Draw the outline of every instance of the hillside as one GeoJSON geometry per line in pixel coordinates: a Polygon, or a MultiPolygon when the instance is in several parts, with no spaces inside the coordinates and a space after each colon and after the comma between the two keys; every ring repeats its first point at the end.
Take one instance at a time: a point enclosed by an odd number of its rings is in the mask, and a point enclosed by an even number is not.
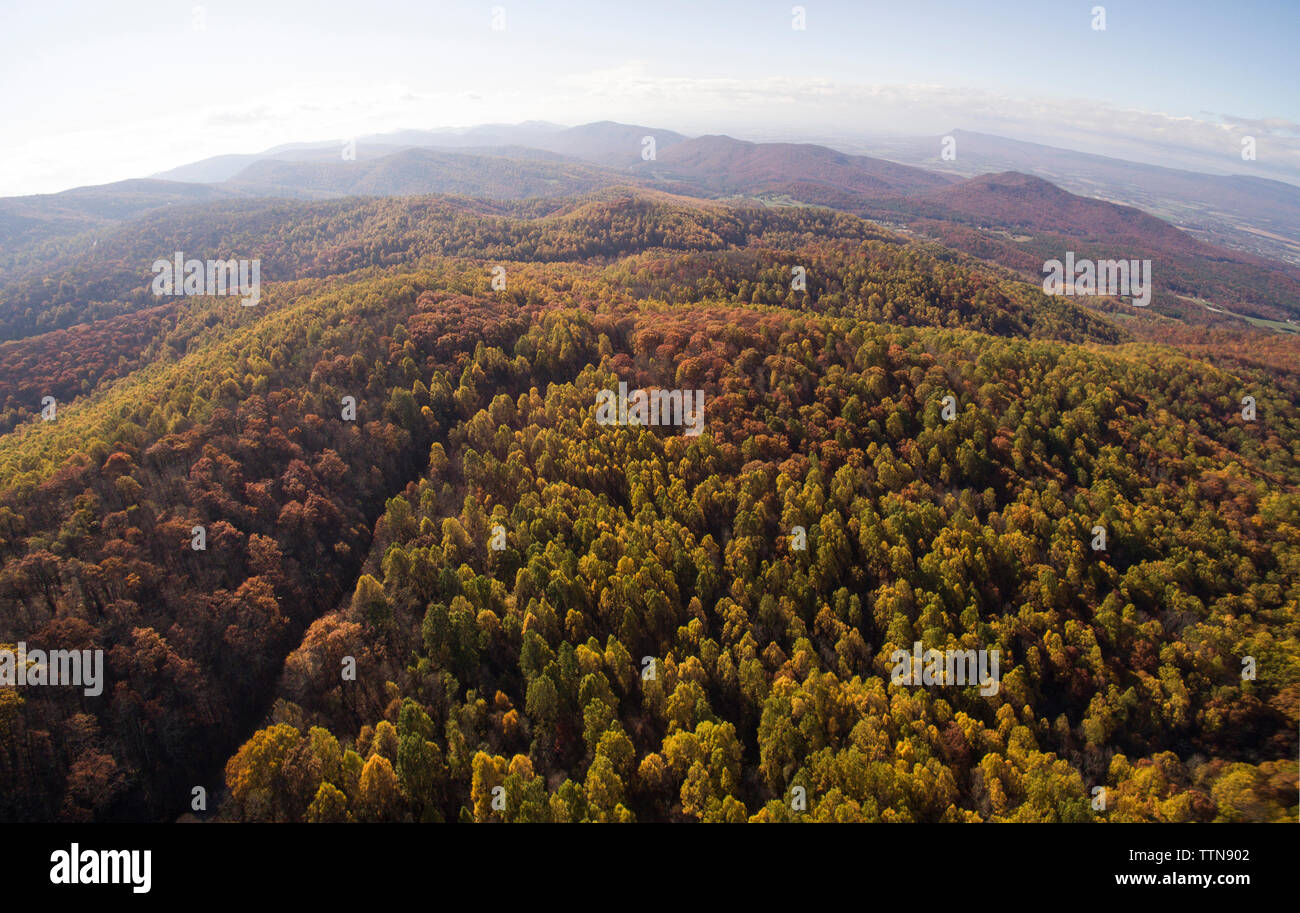
{"type": "Polygon", "coordinates": [[[905,194],[945,186],[951,179],[915,168],[863,156],[851,156],[825,147],[807,144],[745,142],[724,136],[705,136],[675,144],[652,161],[637,166],[640,171],[696,185],[710,192],[757,194],[790,192],[804,202],[821,205],[834,205],[832,201],[841,201],[835,208],[846,208],[845,200],[870,199],[905,194]]]}
{"type": "MultiPolygon", "coordinates": [[[[931,254],[921,257],[903,247],[902,239],[858,219],[826,210],[780,210],[699,202],[659,193],[615,189],[583,199],[551,201],[532,219],[512,219],[504,213],[531,210],[530,204],[500,204],[501,213],[489,202],[429,197],[301,203],[251,201],[231,206],[170,210],[109,232],[91,255],[82,250],[65,258],[63,266],[0,292],[0,328],[11,340],[0,345],[0,431],[35,418],[29,403],[47,393],[63,399],[91,391],[100,380],[123,375],[170,350],[183,353],[192,343],[176,301],[154,297],[150,289],[150,265],[159,250],[181,250],[199,258],[232,256],[248,238],[247,225],[261,227],[251,248],[262,260],[262,275],[271,282],[335,276],[365,269],[436,263],[446,256],[543,262],[620,259],[652,247],[691,253],[683,262],[710,278],[710,287],[773,304],[791,300],[773,254],[708,258],[706,252],[804,244],[810,239],[881,242],[872,258],[893,270],[922,261],[936,276],[912,281],[912,288],[925,287],[926,313],[906,314],[867,299],[865,312],[873,318],[971,326],[995,332],[1114,340],[1118,331],[1065,302],[954,294],[935,285],[947,268],[931,254]]],[[[825,302],[843,302],[845,294],[861,296],[861,275],[845,274],[843,263],[823,265],[819,255],[808,256],[809,288],[825,302]]],[[[646,297],[699,300],[704,293],[687,284],[638,275],[627,290],[646,297]]]]}
{"type": "MultiPolygon", "coordinates": [[[[543,153],[557,159],[573,159],[601,166],[622,169],[640,162],[644,136],[654,136],[658,149],[665,149],[687,138],[675,131],[606,121],[569,127],[541,122],[526,122],[518,125],[488,124],[465,130],[407,130],[357,137],[353,142],[358,160],[416,149],[428,149],[440,152],[477,152],[514,157],[535,157],[543,153]]],[[[218,183],[229,180],[253,163],[339,160],[342,142],[292,144],[255,154],[217,156],[178,167],[152,176],[161,180],[218,183]]],[[[424,192],[435,192],[430,186],[424,192]]]]}
{"type": "Polygon", "coordinates": [[[1039,178],[1014,172],[976,177],[954,185],[901,199],[877,201],[857,210],[866,216],[898,221],[949,246],[1004,265],[1041,281],[1043,263],[1072,251],[1080,258],[1150,260],[1157,294],[1155,304],[1163,313],[1187,315],[1177,300],[1181,296],[1206,299],[1250,316],[1275,320],[1300,317],[1300,269],[1206,243],[1136,208],[1073,194],[1039,178]]]}
{"type": "Polygon", "coordinates": [[[670,130],[604,121],[519,139],[518,143],[611,167],[627,168],[642,162],[643,140],[648,136],[655,138],[656,155],[687,141],[687,137],[670,130]]]}
{"type": "Polygon", "coordinates": [[[0,198],[0,245],[11,249],[40,242],[50,238],[69,235],[117,223],[165,206],[191,204],[231,198],[235,194],[222,188],[168,181],[140,179],[74,189],[55,194],[0,198]]]}
{"type": "MultiPolygon", "coordinates": [[[[805,143],[753,143],[718,135],[688,138],[668,130],[605,121],[570,128],[533,121],[517,125],[486,125],[462,131],[406,131],[359,138],[354,161],[342,161],[338,143],[295,144],[252,156],[218,157],[164,173],[189,179],[229,177],[208,185],[145,181],[78,189],[63,195],[0,201],[0,232],[9,231],[15,243],[0,250],[0,296],[7,284],[34,305],[30,279],[47,276],[69,250],[95,257],[103,234],[169,207],[201,200],[230,201],[209,209],[222,222],[242,199],[328,200],[351,196],[406,196],[438,193],[509,202],[531,199],[530,215],[552,199],[633,186],[700,198],[741,198],[766,204],[823,206],[886,222],[1041,280],[1042,263],[1073,251],[1081,258],[1152,260],[1157,294],[1153,306],[1161,313],[1192,324],[1230,324],[1244,318],[1271,322],[1279,329],[1300,328],[1300,267],[1208,243],[1146,212],[1090,195],[1079,196],[1024,172],[985,174],[968,179],[805,143]],[[643,158],[645,137],[655,138],[655,158],[643,158]]],[[[1234,197],[1215,176],[1180,173],[1183,191],[1198,179],[1208,195],[1227,193],[1237,208],[1252,195],[1234,197]]],[[[30,325],[57,329],[61,319],[30,311],[30,325]]],[[[1264,206],[1261,226],[1285,215],[1264,206]]],[[[52,313],[66,313],[56,292],[52,313]]],[[[1016,146],[1015,162],[1033,157],[1016,146]]],[[[1203,211],[1218,211],[1212,199],[1203,211]]]]}
{"type": "Polygon", "coordinates": [[[1072,194],[1040,178],[1015,172],[981,176],[921,196],[918,200],[933,201],[952,213],[977,219],[987,225],[1059,232],[1068,227],[1076,234],[1089,240],[1112,240],[1118,243],[1138,243],[1148,248],[1188,254],[1205,252],[1210,249],[1167,223],[1134,208],[1072,194]]]}
{"type": "Polygon", "coordinates": [[[347,196],[395,196],[449,194],[501,199],[578,195],[629,180],[624,176],[579,162],[543,161],[534,157],[476,154],[428,149],[407,149],[377,158],[342,162],[336,150],[325,161],[287,161],[263,159],[246,166],[221,186],[250,196],[316,199],[347,196]]]}
{"type": "Polygon", "coordinates": [[[1252,337],[1191,336],[1168,348],[1001,269],[830,210],[729,204],[623,189],[578,199],[506,203],[436,198],[251,202],[157,213],[105,235],[99,261],[76,253],[23,304],[4,298],[0,374],[9,399],[0,431],[0,642],[104,648],[107,683],[99,699],[75,689],[0,689],[0,800],[6,820],[153,820],[186,814],[195,784],[215,799],[203,816],[229,820],[728,820],[1033,821],[1280,820],[1294,816],[1300,585],[1300,386],[1284,365],[1297,340],[1270,337],[1274,351],[1251,358],[1252,337]],[[140,265],[175,244],[198,256],[263,256],[263,300],[253,309],[219,297],[153,301],[140,265]],[[891,653],[923,646],[1000,651],[999,688],[913,687],[891,680],[891,653]],[[599,423],[599,390],[628,386],[703,391],[702,432],[599,423]],[[41,329],[40,289],[64,290],[58,325],[41,329]],[[59,386],[58,419],[37,421],[35,395],[59,386]],[[1097,785],[1112,796],[1104,816],[1089,801],[1097,785]],[[1242,396],[1255,397],[1258,421],[1242,420],[1242,396]],[[791,811],[793,788],[806,791],[807,810],[791,811]],[[1241,678],[1243,656],[1259,661],[1255,678],[1241,678]],[[506,288],[492,289],[492,266],[505,267],[506,288]]]}
{"type": "Polygon", "coordinates": [[[955,138],[957,153],[952,161],[941,158],[942,137],[878,140],[865,143],[862,151],[919,167],[967,177],[1013,171],[1040,177],[1073,193],[1137,207],[1182,229],[1200,240],[1297,266],[1300,262],[1300,188],[1294,183],[1246,173],[1254,168],[1254,163],[1221,161],[1202,172],[1142,163],[1111,155],[1099,155],[956,128],[945,135],[955,138]],[[1242,173],[1222,174],[1224,168],[1242,173]]]}

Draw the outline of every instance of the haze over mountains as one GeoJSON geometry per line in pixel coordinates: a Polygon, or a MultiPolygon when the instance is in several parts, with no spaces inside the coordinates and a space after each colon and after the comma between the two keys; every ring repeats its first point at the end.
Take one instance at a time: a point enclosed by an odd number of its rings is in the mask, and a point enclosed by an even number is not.
{"type": "Polygon", "coordinates": [[[1139,207],[1201,238],[1293,263],[1300,262],[1300,187],[1284,182],[1242,174],[1219,175],[1151,165],[965,130],[952,130],[956,155],[951,161],[941,158],[942,137],[918,137],[891,140],[879,139],[863,144],[862,152],[965,177],[993,172],[1016,171],[1041,177],[1071,192],[1139,207]]]}
{"type": "Polygon", "coordinates": [[[582,194],[628,179],[612,170],[562,158],[542,158],[522,147],[503,147],[499,151],[467,152],[428,148],[406,148],[381,157],[341,164],[336,158],[320,161],[258,160],[221,185],[228,190],[253,196],[280,196],[305,199],[350,196],[402,196],[435,193],[447,193],[489,198],[524,198],[582,194]]]}
{"type": "MultiPolygon", "coordinates": [[[[1300,263],[1300,187],[1250,175],[1216,175],[1151,165],[955,128],[950,134],[956,142],[956,159],[941,158],[942,136],[870,141],[862,150],[866,155],[850,156],[864,165],[868,156],[887,160],[874,167],[899,173],[892,162],[963,177],[1010,171],[1036,175],[1074,193],[1135,206],[1168,221],[1202,239],[1294,263],[1300,263]]],[[[641,138],[653,134],[661,162],[692,168],[685,148],[676,159],[661,154],[688,138],[672,131],[604,122],[569,128],[542,122],[528,122],[516,125],[486,125],[465,130],[410,130],[358,139],[357,159],[379,157],[406,147],[437,147],[462,150],[513,147],[550,152],[609,167],[636,167],[640,161],[641,138]]],[[[338,161],[339,142],[276,148],[260,155],[218,157],[160,173],[154,178],[209,183],[232,179],[245,167],[264,158],[338,161]]],[[[743,162],[747,169],[765,164],[789,168],[790,162],[776,163],[778,155],[809,144],[755,143],[743,162]]],[[[745,143],[725,137],[734,147],[701,136],[692,148],[696,157],[706,149],[721,155],[735,155],[745,143]]],[[[845,156],[822,146],[816,157],[845,156]]]]}
{"type": "Polygon", "coordinates": [[[573,127],[533,121],[515,125],[486,125],[465,130],[410,130],[358,138],[354,142],[297,144],[250,155],[221,156],[185,165],[148,178],[45,195],[0,200],[0,239],[11,255],[0,259],[0,277],[40,266],[36,249],[160,210],[265,198],[323,200],[354,196],[411,196],[445,194],[491,200],[574,198],[612,187],[636,187],[704,198],[740,197],[773,205],[823,205],[892,224],[1031,275],[1047,260],[1073,249],[1081,256],[1155,259],[1157,288],[1177,302],[1200,299],[1261,320],[1290,320],[1300,315],[1300,188],[1255,178],[1214,176],[1159,168],[955,130],[957,159],[942,161],[938,139],[898,142],[884,150],[889,158],[851,154],[811,143],[754,143],[718,134],[689,138],[673,131],[605,121],[573,127]]]}

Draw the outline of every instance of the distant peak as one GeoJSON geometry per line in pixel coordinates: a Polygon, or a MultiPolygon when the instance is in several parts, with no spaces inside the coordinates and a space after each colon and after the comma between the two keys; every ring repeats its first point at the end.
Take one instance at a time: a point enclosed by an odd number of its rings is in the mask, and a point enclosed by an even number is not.
{"type": "Polygon", "coordinates": [[[983,187],[991,189],[1004,188],[1022,190],[1028,190],[1057,195],[1070,195],[1066,191],[1051,182],[1037,176],[1015,171],[984,174],[970,179],[966,182],[966,187],[983,187]]]}

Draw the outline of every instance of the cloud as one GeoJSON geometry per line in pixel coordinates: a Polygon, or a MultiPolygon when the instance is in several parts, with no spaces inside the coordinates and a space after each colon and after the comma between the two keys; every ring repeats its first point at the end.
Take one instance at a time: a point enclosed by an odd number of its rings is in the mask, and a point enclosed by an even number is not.
{"type": "Polygon", "coordinates": [[[1300,123],[1281,118],[1250,118],[1240,117],[1228,114],[1218,114],[1219,118],[1226,123],[1263,135],[1282,137],[1300,137],[1300,123]]]}

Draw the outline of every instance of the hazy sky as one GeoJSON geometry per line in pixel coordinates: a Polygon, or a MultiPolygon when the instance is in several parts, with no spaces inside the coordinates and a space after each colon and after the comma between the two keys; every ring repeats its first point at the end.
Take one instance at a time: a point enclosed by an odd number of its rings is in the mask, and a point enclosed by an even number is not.
{"type": "Polygon", "coordinates": [[[1299,0],[997,0],[831,0],[724,2],[663,0],[424,2],[389,0],[208,0],[204,2],[0,0],[0,116],[8,155],[0,176],[0,195],[42,192],[145,175],[214,154],[257,151],[286,142],[338,139],[389,130],[539,119],[568,124],[607,119],[699,133],[724,132],[747,138],[945,133],[959,127],[1182,167],[1288,178],[1300,183],[1299,0]],[[1256,136],[1258,160],[1242,162],[1240,140],[1256,136]],[[806,29],[792,29],[792,6],[806,10],[806,29]],[[1105,6],[1106,31],[1093,30],[1093,8],[1105,6]],[[494,7],[504,11],[504,29],[493,29],[494,7]]]}

